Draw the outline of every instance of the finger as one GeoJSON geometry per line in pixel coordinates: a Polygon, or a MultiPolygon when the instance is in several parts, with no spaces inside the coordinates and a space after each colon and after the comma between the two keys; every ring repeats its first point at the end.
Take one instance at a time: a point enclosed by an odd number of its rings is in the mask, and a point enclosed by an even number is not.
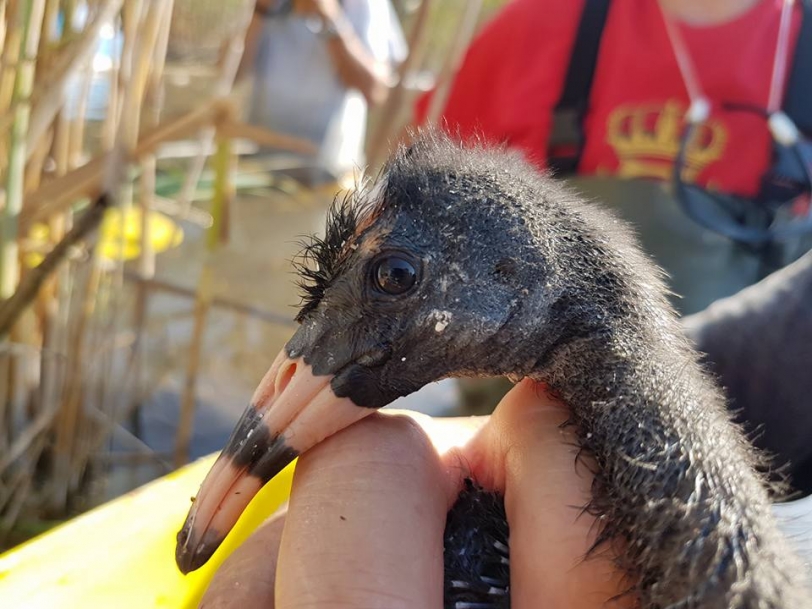
{"type": "MultiPolygon", "coordinates": [[[[599,530],[594,517],[581,511],[590,499],[592,475],[583,463],[577,464],[576,438],[571,428],[562,428],[569,415],[567,409],[545,394],[541,386],[527,379],[514,388],[498,406],[489,424],[475,441],[473,451],[480,472],[488,471],[494,488],[504,488],[506,509],[510,530],[510,550],[512,606],[518,609],[538,607],[540,598],[550,607],[591,608],[620,606],[609,601],[625,591],[623,579],[607,549],[587,556],[599,530]],[[483,458],[491,464],[487,468],[482,465],[483,458]]],[[[631,599],[624,597],[620,602],[629,603],[631,599]]]]}
{"type": "Polygon", "coordinates": [[[200,604],[200,609],[223,609],[235,607],[258,607],[274,609],[274,588],[278,555],[285,519],[284,511],[272,517],[262,525],[238,548],[227,558],[215,574],[200,604]]]}
{"type": "Polygon", "coordinates": [[[453,494],[436,452],[422,430],[410,418],[373,415],[331,437],[301,457],[296,470],[288,515],[280,551],[276,596],[277,607],[284,609],[324,607],[366,607],[373,608],[442,607],[443,575],[442,538],[447,508],[453,494]]]}
{"type": "MultiPolygon", "coordinates": [[[[415,411],[393,409],[384,412],[401,414],[414,420],[423,430],[444,462],[455,471],[449,472],[449,476],[454,479],[451,483],[452,487],[462,487],[456,484],[457,478],[470,476],[470,469],[467,464],[461,462],[468,450],[468,445],[488,422],[490,416],[448,417],[434,417],[415,411]]],[[[456,498],[455,492],[452,499],[456,498]]]]}
{"type": "MultiPolygon", "coordinates": [[[[221,609],[238,606],[260,606],[272,608],[278,553],[287,507],[277,515],[271,518],[229,556],[214,576],[201,602],[201,609],[221,609]]],[[[450,449],[465,444],[487,419],[487,417],[456,418],[450,419],[434,418],[413,411],[391,411],[408,416],[423,428],[438,452],[445,453],[450,449]]],[[[452,480],[450,489],[456,484],[452,480]]]]}

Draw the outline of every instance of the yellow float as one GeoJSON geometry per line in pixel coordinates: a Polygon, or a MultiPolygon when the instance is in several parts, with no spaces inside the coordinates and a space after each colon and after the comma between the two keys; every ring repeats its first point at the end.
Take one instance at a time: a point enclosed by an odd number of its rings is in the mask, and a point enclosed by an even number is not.
{"type": "Polygon", "coordinates": [[[24,609],[146,609],[157,608],[190,609],[196,607],[213,574],[226,557],[288,498],[292,481],[293,465],[287,468],[255,497],[221,547],[203,568],[187,576],[181,575],[174,563],[175,537],[185,518],[190,502],[217,455],[212,455],[93,510],[0,556],[0,597],[3,606],[24,609]]]}
{"type": "MultiPolygon", "coordinates": [[[[99,238],[97,248],[98,254],[102,259],[110,261],[126,261],[135,259],[140,255],[142,243],[143,213],[140,207],[129,207],[125,209],[114,207],[107,210],[99,230],[99,238]]],[[[147,217],[147,228],[150,247],[157,254],[178,246],[182,243],[184,235],[182,228],[169,217],[159,212],[149,211],[147,217]]],[[[37,251],[27,254],[26,262],[30,267],[37,266],[44,256],[39,253],[48,242],[50,232],[48,226],[43,224],[35,224],[29,232],[29,240],[37,251]]]]}

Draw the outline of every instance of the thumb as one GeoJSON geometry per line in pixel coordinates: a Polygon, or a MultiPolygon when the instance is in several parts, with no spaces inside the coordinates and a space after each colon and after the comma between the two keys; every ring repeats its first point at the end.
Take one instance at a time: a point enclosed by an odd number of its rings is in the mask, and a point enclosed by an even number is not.
{"type": "Polygon", "coordinates": [[[577,438],[572,428],[564,426],[569,416],[567,407],[549,396],[544,385],[526,378],[510,391],[497,408],[488,423],[469,446],[465,456],[471,464],[473,475],[484,485],[503,491],[510,530],[511,591],[513,608],[537,607],[540,598],[551,607],[562,606],[578,608],[634,606],[634,599],[627,596],[616,598],[628,589],[628,583],[614,564],[612,548],[601,548],[589,553],[601,528],[595,517],[582,511],[589,501],[593,476],[588,458],[578,458],[577,438]]]}

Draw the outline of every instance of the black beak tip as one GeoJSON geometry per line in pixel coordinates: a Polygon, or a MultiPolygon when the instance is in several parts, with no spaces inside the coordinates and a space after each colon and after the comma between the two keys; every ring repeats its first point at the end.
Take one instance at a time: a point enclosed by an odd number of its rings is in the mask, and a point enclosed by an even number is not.
{"type": "MultiPolygon", "coordinates": [[[[298,452],[287,445],[282,436],[270,436],[264,426],[257,426],[253,432],[254,442],[230,445],[224,451],[223,455],[232,468],[240,472],[240,476],[257,479],[259,488],[271,479],[298,456],[298,452]]],[[[204,532],[194,531],[192,526],[197,505],[190,512],[182,528],[178,533],[175,554],[176,565],[183,574],[187,574],[198,569],[208,561],[223,542],[228,531],[219,530],[210,526],[204,532]]]]}
{"type": "Polygon", "coordinates": [[[208,530],[200,541],[190,535],[190,526],[188,520],[177,536],[177,542],[175,555],[176,563],[180,571],[185,575],[202,567],[213,555],[223,541],[224,537],[214,530],[208,530]]]}

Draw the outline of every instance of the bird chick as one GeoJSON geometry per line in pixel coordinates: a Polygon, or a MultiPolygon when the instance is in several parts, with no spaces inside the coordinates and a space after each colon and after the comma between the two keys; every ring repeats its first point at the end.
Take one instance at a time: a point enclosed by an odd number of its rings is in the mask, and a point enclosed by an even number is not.
{"type": "MultiPolygon", "coordinates": [[[[441,378],[504,376],[544,381],[567,406],[582,449],[598,466],[588,510],[603,524],[596,545],[618,541],[618,562],[643,607],[767,608],[812,606],[799,562],[775,525],[764,484],[755,471],[756,455],[729,419],[721,393],[699,367],[668,303],[659,273],[621,223],[535,171],[516,155],[480,146],[464,146],[435,133],[425,133],[392,157],[375,185],[335,204],[325,234],[308,246],[301,269],[306,297],[297,319],[301,325],[266,374],[227,445],[207,477],[178,537],[177,563],[187,573],[208,560],[254,494],[296,456],[378,408],[441,378]]],[[[450,512],[446,534],[446,608],[509,606],[507,574],[509,539],[502,498],[470,486],[450,512]],[[459,565],[452,557],[461,544],[491,551],[485,564],[459,565]]]]}

